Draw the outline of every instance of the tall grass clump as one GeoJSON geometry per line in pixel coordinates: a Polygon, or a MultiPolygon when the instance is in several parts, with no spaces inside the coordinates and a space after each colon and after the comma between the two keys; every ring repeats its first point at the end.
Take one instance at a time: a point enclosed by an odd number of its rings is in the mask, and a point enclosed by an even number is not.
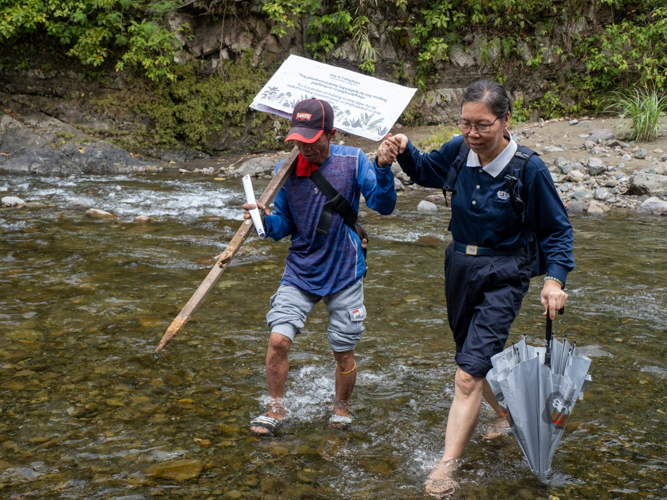
{"type": "Polygon", "coordinates": [[[628,117],[632,119],[632,123],[629,140],[652,141],[656,139],[661,127],[659,120],[662,114],[667,111],[667,95],[661,94],[655,89],[645,88],[635,88],[634,90],[623,93],[617,93],[614,97],[614,103],[607,108],[610,111],[620,112],[621,117],[628,117]]]}

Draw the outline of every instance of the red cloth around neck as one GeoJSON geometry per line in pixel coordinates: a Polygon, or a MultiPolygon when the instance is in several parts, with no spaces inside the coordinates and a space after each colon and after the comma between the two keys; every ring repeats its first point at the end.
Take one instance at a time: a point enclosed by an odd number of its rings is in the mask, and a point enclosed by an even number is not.
{"type": "Polygon", "coordinates": [[[299,153],[298,158],[298,162],[296,168],[296,175],[299,177],[310,177],[311,173],[319,168],[319,165],[310,162],[304,158],[302,154],[299,153]]]}

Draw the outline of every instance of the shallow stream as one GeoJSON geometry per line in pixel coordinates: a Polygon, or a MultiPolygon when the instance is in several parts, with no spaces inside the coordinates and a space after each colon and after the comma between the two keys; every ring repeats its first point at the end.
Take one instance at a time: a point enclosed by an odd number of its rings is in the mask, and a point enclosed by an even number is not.
{"type": "MultiPolygon", "coordinates": [[[[415,207],[425,194],[405,193],[391,216],[382,217],[362,206],[362,221],[372,237],[366,286],[367,329],[357,349],[358,383],[353,397],[354,425],[348,432],[329,428],[335,365],[326,342],[327,309],[319,305],[292,349],[287,394],[290,421],[278,438],[260,439],[247,432],[248,421],[265,409],[267,398],[264,364],[268,300],[278,286],[289,242],[263,242],[252,236],[190,323],[159,358],[151,353],[164,331],[207,274],[212,257],[220,253],[240,224],[241,180],[216,181],[201,176],[161,176],[60,178],[0,177],[0,193],[56,205],[45,209],[0,209],[0,498],[71,498],[136,500],[162,496],[167,498],[364,499],[424,499],[423,480],[442,453],[447,414],[453,395],[454,345],[446,320],[443,284],[443,253],[451,237],[445,230],[449,212],[418,214],[415,207]],[[96,220],[66,206],[74,197],[120,216],[117,220],[96,220]],[[138,214],[155,218],[148,224],[131,223],[138,214]],[[163,466],[171,461],[185,461],[171,472],[163,466]]],[[[569,278],[567,311],[554,328],[593,354],[592,383],[575,409],[553,462],[553,481],[545,487],[533,477],[512,435],[486,442],[477,431],[467,450],[461,472],[460,498],[667,498],[667,218],[645,218],[621,211],[605,218],[574,217],[576,270],[569,278]]],[[[532,343],[542,343],[544,329],[539,302],[539,282],[535,279],[509,340],[518,340],[525,332],[532,343]]],[[[494,420],[491,408],[483,407],[479,430],[494,420]]]]}

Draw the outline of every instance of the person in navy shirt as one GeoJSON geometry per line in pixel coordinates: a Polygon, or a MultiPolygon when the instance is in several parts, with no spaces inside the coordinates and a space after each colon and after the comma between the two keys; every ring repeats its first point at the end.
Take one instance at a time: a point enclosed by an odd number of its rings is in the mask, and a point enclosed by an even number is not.
{"type": "Polygon", "coordinates": [[[519,311],[531,278],[531,263],[526,251],[528,235],[535,233],[538,245],[546,257],[547,272],[540,299],[545,311],[553,319],[556,311],[564,306],[568,295],[563,291],[568,274],[574,267],[572,229],[548,169],[536,154],[531,155],[524,167],[523,187],[526,219],[524,224],[513,205],[512,194],[505,179],[508,164],[516,154],[517,146],[507,131],[513,104],[504,88],[495,82],[477,81],[467,88],[463,96],[461,116],[458,125],[463,134],[446,143],[438,150],[422,155],[405,135],[388,136],[378,150],[376,163],[380,168],[397,161],[413,182],[426,187],[442,188],[464,142],[470,149],[452,187],[451,229],[453,240],[445,253],[445,291],[448,319],[456,344],[455,396],[449,413],[445,439],[445,451],[439,466],[430,474],[426,484],[426,491],[437,496],[451,494],[459,486],[452,474],[477,424],[483,397],[494,408],[500,420],[487,431],[488,438],[510,429],[485,377],[491,367],[490,358],[503,350],[511,325],[519,311]]]}
{"type": "MultiPolygon", "coordinates": [[[[285,141],[293,140],[300,151],[297,166],[275,198],[273,214],[260,203],[256,206],[263,212],[266,235],[277,241],[290,235],[292,243],[279,289],[271,299],[271,309],[267,315],[267,322],[271,332],[266,360],[266,371],[270,401],[268,412],[252,420],[250,430],[259,435],[272,435],[287,413],[283,400],[288,372],[288,353],[295,338],[301,331],[308,316],[318,302],[323,301],[329,313],[328,342],[337,363],[335,374],[336,400],[330,422],[333,427],[346,428],[351,422],[349,402],[356,380],[356,366],[354,350],[364,330],[363,322],[367,315],[363,300],[363,277],[366,273],[365,244],[357,232],[347,225],[338,212],[333,212],[327,234],[317,231],[327,199],[314,182],[319,173],[350,205],[357,214],[362,193],[367,206],[383,215],[389,215],[395,207],[396,195],[391,169],[374,166],[359,148],[331,144],[336,132],[333,126],[334,115],[331,106],[325,101],[310,99],[298,102],[293,111],[290,131],[285,141]]],[[[248,212],[254,205],[244,204],[245,219],[250,217],[248,212]]]]}

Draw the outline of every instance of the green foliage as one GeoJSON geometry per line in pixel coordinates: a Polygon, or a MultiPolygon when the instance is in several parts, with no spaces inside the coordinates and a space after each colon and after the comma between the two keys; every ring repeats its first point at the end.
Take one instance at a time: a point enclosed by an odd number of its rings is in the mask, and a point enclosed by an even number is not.
{"type": "MultiPolygon", "coordinates": [[[[629,87],[638,81],[643,84],[650,83],[662,89],[667,83],[667,7],[664,0],[644,0],[635,3],[620,1],[621,5],[633,9],[628,17],[605,27],[603,32],[596,32],[581,42],[576,53],[582,57],[593,77],[597,87],[610,88],[619,82],[629,87]]],[[[610,0],[603,0],[610,5],[610,0]]]]}
{"type": "Polygon", "coordinates": [[[167,0],[162,0],[156,3],[145,0],[135,2],[128,0],[0,0],[0,45],[32,36],[39,37],[47,36],[66,50],[67,55],[77,58],[83,65],[100,66],[117,51],[121,56],[116,69],[131,65],[152,80],[171,79],[175,76],[170,69],[178,39],[161,25],[163,15],[176,7],[177,3],[167,0]]]}
{"type": "MultiPolygon", "coordinates": [[[[346,36],[352,37],[358,52],[361,62],[359,66],[361,70],[371,73],[375,73],[375,63],[377,59],[377,51],[370,41],[368,32],[371,22],[366,14],[368,5],[362,0],[347,1],[343,0],[336,0],[327,6],[322,0],[277,0],[263,3],[262,9],[273,22],[272,32],[280,37],[284,36],[289,28],[295,28],[301,17],[305,15],[310,16],[310,23],[305,29],[311,40],[304,45],[312,57],[322,59],[346,36]]],[[[404,11],[407,7],[407,2],[403,0],[398,0],[393,3],[404,11]]]]}
{"type": "Polygon", "coordinates": [[[636,88],[631,91],[621,92],[615,92],[613,95],[613,103],[608,106],[606,110],[617,112],[623,117],[630,117],[632,121],[631,131],[629,139],[641,141],[654,141],[657,137],[661,127],[659,122],[661,115],[667,111],[667,95],[660,93],[654,88],[636,88]]]}
{"type": "Polygon", "coordinates": [[[525,109],[524,98],[519,98],[514,101],[513,106],[513,110],[511,118],[512,122],[518,123],[522,123],[526,121],[530,118],[531,114],[530,109],[525,109]]]}
{"type": "Polygon", "coordinates": [[[281,134],[271,126],[264,129],[266,119],[272,123],[274,119],[268,119],[266,114],[252,111],[248,108],[252,100],[276,69],[263,67],[252,68],[252,54],[248,54],[241,62],[223,61],[214,75],[203,76],[196,64],[174,67],[175,80],[171,81],[162,81],[148,87],[142,86],[125,91],[120,98],[102,98],[96,102],[100,111],[123,116],[132,114],[149,118],[150,124],[129,136],[118,131],[110,137],[123,146],[134,150],[136,141],[156,147],[187,147],[209,150],[211,142],[230,132],[238,139],[252,134],[254,143],[261,147],[282,148],[283,144],[275,140],[275,136],[281,134]]]}
{"type": "Polygon", "coordinates": [[[448,127],[443,125],[439,125],[435,133],[421,140],[415,141],[415,146],[422,151],[431,151],[435,149],[439,149],[445,143],[449,141],[458,130],[456,127],[448,127]]]}

